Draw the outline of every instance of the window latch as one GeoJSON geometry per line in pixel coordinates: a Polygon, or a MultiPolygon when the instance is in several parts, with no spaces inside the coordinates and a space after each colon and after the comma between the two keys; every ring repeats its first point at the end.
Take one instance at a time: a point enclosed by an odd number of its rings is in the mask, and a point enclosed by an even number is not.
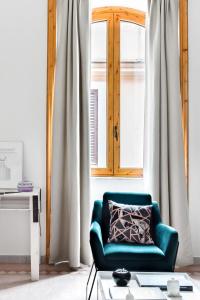
{"type": "Polygon", "coordinates": [[[118,126],[114,126],[114,137],[116,140],[117,142],[118,140],[118,126]]]}

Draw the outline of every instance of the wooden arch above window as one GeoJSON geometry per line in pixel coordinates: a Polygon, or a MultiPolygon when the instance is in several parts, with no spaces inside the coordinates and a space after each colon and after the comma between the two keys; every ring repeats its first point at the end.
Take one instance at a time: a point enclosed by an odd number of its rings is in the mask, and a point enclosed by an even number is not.
{"type": "MultiPolygon", "coordinates": [[[[56,57],[56,0],[48,0],[48,24],[47,67],[47,116],[46,121],[47,125],[46,144],[46,261],[49,262],[50,252],[50,243],[51,221],[51,184],[52,162],[52,124],[53,102],[54,77],[56,57]]],[[[183,122],[184,141],[185,155],[185,164],[186,176],[188,173],[188,0],[180,0],[180,67],[181,89],[182,102],[183,122]]]]}
{"type": "Polygon", "coordinates": [[[139,25],[144,25],[145,23],[145,13],[141,11],[132,8],[124,7],[119,6],[121,7],[116,6],[108,7],[104,6],[106,7],[102,7],[93,9],[92,16],[92,20],[97,19],[100,15],[102,21],[104,14],[111,13],[117,13],[123,15],[124,20],[131,20],[135,23],[139,25]]]}

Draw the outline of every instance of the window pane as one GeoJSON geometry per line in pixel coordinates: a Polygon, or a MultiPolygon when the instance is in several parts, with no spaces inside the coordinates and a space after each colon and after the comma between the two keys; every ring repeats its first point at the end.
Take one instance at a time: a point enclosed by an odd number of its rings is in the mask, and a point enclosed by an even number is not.
{"type": "Polygon", "coordinates": [[[107,168],[107,155],[106,151],[107,147],[107,138],[106,140],[107,132],[107,85],[106,83],[107,73],[107,24],[106,20],[101,22],[93,23],[91,27],[91,86],[90,109],[90,129],[91,159],[91,163],[92,167],[107,168]]]}
{"type": "Polygon", "coordinates": [[[92,8],[107,6],[119,6],[133,8],[144,11],[147,11],[147,0],[91,0],[92,6],[92,8]]]}
{"type": "Polygon", "coordinates": [[[144,89],[145,91],[144,83],[145,77],[144,68],[145,34],[144,28],[133,23],[122,21],[120,23],[120,99],[120,168],[143,168],[143,138],[144,116],[144,89]]]}

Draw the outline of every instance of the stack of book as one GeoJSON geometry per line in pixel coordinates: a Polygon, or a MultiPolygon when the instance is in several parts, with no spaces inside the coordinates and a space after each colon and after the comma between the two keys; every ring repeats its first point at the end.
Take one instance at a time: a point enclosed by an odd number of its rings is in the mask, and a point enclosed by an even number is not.
{"type": "Polygon", "coordinates": [[[20,183],[19,181],[17,188],[18,188],[18,192],[32,192],[33,190],[33,183],[30,181],[21,181],[20,183]]]}
{"type": "Polygon", "coordinates": [[[192,282],[183,275],[181,274],[175,274],[171,273],[173,274],[168,275],[170,274],[136,274],[136,279],[140,287],[158,287],[162,290],[167,290],[167,281],[173,278],[179,281],[180,289],[180,291],[193,291],[193,287],[192,282]]]}

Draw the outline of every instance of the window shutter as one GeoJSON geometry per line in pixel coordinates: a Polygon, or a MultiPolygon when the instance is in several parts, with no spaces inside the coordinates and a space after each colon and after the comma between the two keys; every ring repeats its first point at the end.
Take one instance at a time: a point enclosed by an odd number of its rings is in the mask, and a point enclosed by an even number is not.
{"type": "Polygon", "coordinates": [[[98,89],[91,89],[90,92],[90,157],[91,165],[98,165],[98,89]]]}

